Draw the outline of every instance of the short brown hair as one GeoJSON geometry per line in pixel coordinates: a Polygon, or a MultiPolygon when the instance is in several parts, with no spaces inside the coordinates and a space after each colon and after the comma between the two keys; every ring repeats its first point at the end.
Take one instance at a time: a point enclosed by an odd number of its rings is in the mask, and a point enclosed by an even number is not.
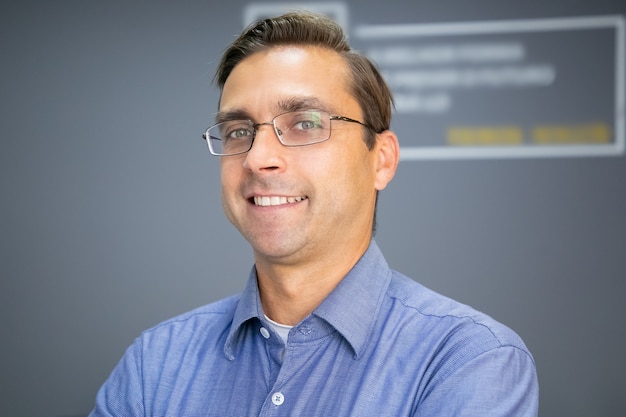
{"type": "MultiPolygon", "coordinates": [[[[350,92],[360,105],[365,124],[371,127],[374,132],[379,133],[390,128],[393,97],[387,85],[376,67],[366,56],[351,48],[340,25],[325,15],[304,11],[299,11],[261,20],[249,25],[225,51],[219,64],[214,80],[222,92],[228,77],[236,65],[253,54],[279,45],[304,45],[317,46],[330,49],[340,54],[346,61],[349,72],[352,76],[348,87],[350,92]]],[[[371,132],[364,138],[370,150],[376,141],[375,133],[371,132]]]]}

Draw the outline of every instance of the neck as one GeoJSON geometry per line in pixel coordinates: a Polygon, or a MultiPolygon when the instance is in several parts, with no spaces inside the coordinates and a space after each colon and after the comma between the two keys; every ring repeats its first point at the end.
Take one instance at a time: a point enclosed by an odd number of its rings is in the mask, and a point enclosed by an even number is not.
{"type": "Polygon", "coordinates": [[[295,325],[305,318],[329,295],[361,257],[369,244],[369,240],[366,246],[357,248],[350,253],[343,251],[335,251],[335,256],[326,257],[320,262],[304,264],[290,264],[286,265],[268,261],[256,255],[256,267],[260,297],[265,314],[271,319],[279,323],[289,325],[295,325]]]}

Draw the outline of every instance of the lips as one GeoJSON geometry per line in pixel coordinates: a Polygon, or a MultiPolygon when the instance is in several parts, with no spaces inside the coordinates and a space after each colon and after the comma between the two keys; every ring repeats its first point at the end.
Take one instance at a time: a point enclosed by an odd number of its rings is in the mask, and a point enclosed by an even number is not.
{"type": "Polygon", "coordinates": [[[255,205],[264,207],[271,206],[276,206],[297,203],[308,198],[305,196],[288,196],[290,197],[282,196],[254,196],[253,201],[255,205]]]}

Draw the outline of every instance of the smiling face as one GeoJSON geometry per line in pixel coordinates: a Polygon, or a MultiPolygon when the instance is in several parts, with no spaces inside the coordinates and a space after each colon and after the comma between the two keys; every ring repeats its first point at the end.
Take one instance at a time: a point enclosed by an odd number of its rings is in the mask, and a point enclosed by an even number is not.
{"type": "MultiPolygon", "coordinates": [[[[257,263],[300,265],[305,262],[330,262],[340,254],[350,257],[362,254],[369,244],[377,189],[382,189],[394,173],[381,173],[381,153],[377,144],[370,152],[364,142],[365,128],[355,123],[332,121],[331,137],[328,141],[301,147],[288,147],[281,145],[271,125],[259,125],[251,151],[244,154],[221,157],[222,199],[226,216],[253,247],[257,263]]],[[[279,46],[248,56],[234,68],[225,83],[220,103],[220,114],[237,114],[258,123],[268,122],[278,115],[291,110],[316,109],[362,121],[362,110],[347,89],[347,67],[341,56],[334,51],[312,46],[279,46]]]]}

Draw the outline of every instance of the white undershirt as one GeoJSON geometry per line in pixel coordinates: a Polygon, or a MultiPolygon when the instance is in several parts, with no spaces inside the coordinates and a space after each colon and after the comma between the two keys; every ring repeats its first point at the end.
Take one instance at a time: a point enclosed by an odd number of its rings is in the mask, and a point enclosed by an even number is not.
{"type": "Polygon", "coordinates": [[[288,336],[289,332],[293,327],[293,326],[286,325],[279,323],[275,322],[265,315],[265,317],[274,331],[279,335],[285,344],[287,343],[288,336]]]}

